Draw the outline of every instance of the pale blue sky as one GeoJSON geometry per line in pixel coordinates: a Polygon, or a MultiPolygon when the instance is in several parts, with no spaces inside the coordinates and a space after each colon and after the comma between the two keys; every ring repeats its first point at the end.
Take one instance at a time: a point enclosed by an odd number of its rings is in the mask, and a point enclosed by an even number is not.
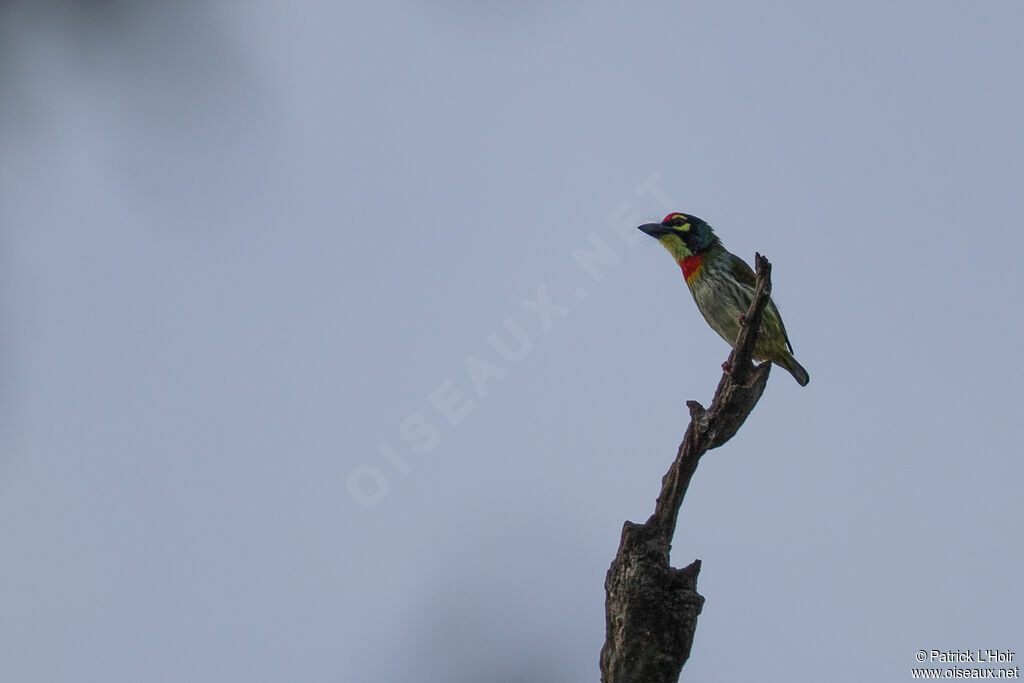
{"type": "Polygon", "coordinates": [[[686,425],[686,399],[709,401],[729,349],[702,321],[668,255],[630,228],[680,209],[705,217],[739,256],[765,253],[774,263],[774,292],[810,386],[775,370],[763,399],[735,440],[705,457],[683,506],[672,561],[704,560],[698,589],[707,599],[684,680],[866,681],[907,679],[917,649],[1024,649],[1021,520],[1021,253],[1023,7],[1018,2],[790,3],[691,3],[301,2],[103,4],[0,2],[0,548],[0,679],[15,681],[595,681],[604,632],[603,581],[625,519],[645,520],[686,425]],[[597,272],[580,266],[578,251],[604,250],[597,272]]]}

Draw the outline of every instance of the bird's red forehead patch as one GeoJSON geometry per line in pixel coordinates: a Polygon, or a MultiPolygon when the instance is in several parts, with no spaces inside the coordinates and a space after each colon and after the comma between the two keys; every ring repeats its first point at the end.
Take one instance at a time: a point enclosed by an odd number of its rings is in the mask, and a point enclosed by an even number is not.
{"type": "Polygon", "coordinates": [[[688,220],[688,217],[684,214],[677,212],[672,212],[665,216],[662,222],[663,224],[667,223],[673,219],[677,217],[681,217],[688,220]]]}

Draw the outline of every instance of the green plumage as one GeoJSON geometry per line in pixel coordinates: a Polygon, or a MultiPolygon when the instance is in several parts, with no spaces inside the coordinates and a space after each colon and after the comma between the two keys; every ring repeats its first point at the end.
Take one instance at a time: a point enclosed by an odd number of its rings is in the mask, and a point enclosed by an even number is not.
{"type": "MultiPolygon", "coordinates": [[[[662,223],[641,225],[639,229],[657,238],[683,268],[686,282],[701,313],[710,326],[730,345],[734,345],[740,329],[740,318],[748,310],[753,297],[756,280],[755,274],[748,264],[724,248],[708,224],[697,217],[673,212],[662,223]]],[[[754,359],[771,361],[790,372],[800,385],[806,385],[810,379],[807,371],[796,361],[780,314],[774,302],[769,300],[753,352],[754,359]]]]}

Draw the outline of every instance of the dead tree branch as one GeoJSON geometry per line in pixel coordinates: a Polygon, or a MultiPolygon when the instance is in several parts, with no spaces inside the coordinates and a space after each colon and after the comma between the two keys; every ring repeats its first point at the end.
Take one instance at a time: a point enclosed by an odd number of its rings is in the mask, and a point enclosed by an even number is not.
{"type": "Polygon", "coordinates": [[[669,555],[679,509],[701,456],[734,436],[756,404],[764,390],[771,369],[768,361],[754,367],[751,358],[762,315],[771,294],[771,263],[757,253],[755,293],[713,399],[708,410],[696,401],[687,401],[691,419],[674,461],[664,477],[653,515],[643,524],[624,522],[619,549],[606,576],[606,640],[600,655],[601,683],[673,683],[678,680],[683,665],[688,658],[704,599],[695,589],[700,567],[700,559],[680,570],[669,566],[669,555]]]}

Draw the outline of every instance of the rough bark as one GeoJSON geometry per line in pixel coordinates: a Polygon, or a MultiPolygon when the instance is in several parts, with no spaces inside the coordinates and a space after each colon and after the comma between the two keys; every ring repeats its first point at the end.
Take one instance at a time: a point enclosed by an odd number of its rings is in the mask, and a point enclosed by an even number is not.
{"type": "Polygon", "coordinates": [[[663,478],[654,513],[643,525],[627,521],[623,527],[619,549],[606,576],[606,640],[600,656],[601,683],[670,683],[678,680],[683,664],[688,660],[704,598],[695,590],[701,564],[699,559],[681,570],[669,566],[669,555],[679,509],[701,456],[734,436],[762,395],[770,372],[770,362],[754,366],[751,357],[764,308],[769,300],[771,264],[757,253],[755,296],[744,318],[734,349],[723,367],[723,374],[708,410],[696,401],[687,401],[691,418],[673,463],[663,478]]]}

